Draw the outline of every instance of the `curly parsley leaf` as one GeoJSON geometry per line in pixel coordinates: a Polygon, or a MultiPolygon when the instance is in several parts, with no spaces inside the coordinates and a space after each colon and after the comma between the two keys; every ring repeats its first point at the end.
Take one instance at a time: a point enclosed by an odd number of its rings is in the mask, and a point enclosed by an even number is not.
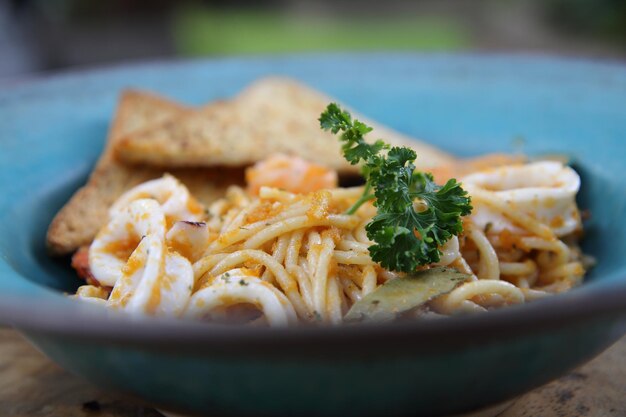
{"type": "Polygon", "coordinates": [[[389,147],[383,141],[379,140],[372,144],[365,142],[364,137],[367,133],[372,132],[372,128],[357,120],[353,120],[351,116],[347,111],[343,111],[336,103],[330,103],[319,119],[322,129],[330,131],[335,134],[342,130],[340,138],[342,142],[342,151],[347,161],[354,165],[358,163],[362,160],[366,161],[377,156],[380,151],[389,147]]]}
{"type": "Polygon", "coordinates": [[[353,120],[350,113],[341,109],[337,104],[330,103],[319,119],[322,129],[336,133],[342,132],[340,137],[344,156],[352,165],[364,161],[362,172],[367,182],[363,195],[347,213],[354,213],[364,203],[375,198],[377,213],[366,227],[368,237],[376,243],[368,248],[372,259],[388,270],[412,272],[419,266],[439,262],[441,254],[439,248],[455,235],[462,233],[462,216],[468,215],[472,209],[470,197],[456,180],[452,179],[442,186],[435,184],[432,174],[415,171],[414,161],[418,157],[412,149],[404,147],[390,147],[381,140],[369,145],[363,137],[373,129],[358,120],[353,120]],[[389,150],[385,156],[382,150],[389,150]]]}

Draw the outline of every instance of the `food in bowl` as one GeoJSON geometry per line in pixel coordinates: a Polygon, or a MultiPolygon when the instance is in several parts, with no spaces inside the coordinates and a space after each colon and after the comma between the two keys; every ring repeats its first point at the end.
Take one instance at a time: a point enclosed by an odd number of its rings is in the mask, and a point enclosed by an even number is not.
{"type": "MultiPolygon", "coordinates": [[[[334,103],[323,108],[315,134],[309,127],[318,117],[306,121],[298,114],[280,124],[281,109],[302,107],[319,110],[322,99],[290,82],[281,94],[270,94],[278,81],[271,80],[268,87],[264,84],[223,107],[208,106],[205,114],[181,111],[180,115],[121,138],[113,148],[114,158],[147,164],[154,170],[209,169],[217,164],[245,167],[245,180],[207,181],[206,187],[223,191],[222,197],[201,199],[172,173],[127,188],[109,207],[94,240],[77,251],[72,263],[88,283],[78,289],[75,298],[133,313],[262,326],[310,325],[426,318],[474,312],[530,301],[568,290],[581,283],[590,262],[577,245],[583,230],[576,199],[581,179],[573,169],[558,161],[528,161],[518,156],[491,156],[461,161],[425,145],[392,135],[392,144],[367,140],[372,128],[334,103]],[[244,118],[251,110],[249,101],[281,128],[258,128],[258,113],[252,123],[244,118]],[[339,178],[354,174],[356,169],[360,170],[366,185],[339,188],[339,178]],[[322,141],[330,150],[316,151],[322,141]],[[276,96],[283,106],[271,105],[276,96]]],[[[54,241],[55,222],[48,239],[54,241]]]]}

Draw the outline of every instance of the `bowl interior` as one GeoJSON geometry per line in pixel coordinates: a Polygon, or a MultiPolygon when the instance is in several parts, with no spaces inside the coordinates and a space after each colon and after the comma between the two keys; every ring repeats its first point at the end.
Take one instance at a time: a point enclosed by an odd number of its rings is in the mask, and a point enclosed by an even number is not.
{"type": "Polygon", "coordinates": [[[589,275],[587,285],[608,285],[626,276],[626,221],[626,177],[619,175],[626,152],[626,107],[626,70],[619,66],[523,57],[479,57],[359,55],[344,57],[335,56],[186,62],[181,64],[149,65],[59,77],[18,87],[0,94],[0,184],[4,191],[0,203],[0,265],[2,276],[0,287],[6,294],[26,292],[53,298],[60,291],[73,292],[80,282],[71,270],[68,258],[52,259],[45,252],[45,234],[52,217],[86,178],[102,147],[118,93],[125,86],[149,89],[194,104],[233,95],[249,82],[262,75],[281,74],[295,77],[339,99],[367,116],[461,156],[477,155],[492,152],[522,152],[532,155],[559,153],[567,155],[584,181],[578,200],[581,208],[590,210],[592,217],[586,224],[585,251],[597,258],[598,264],[589,275]]]}

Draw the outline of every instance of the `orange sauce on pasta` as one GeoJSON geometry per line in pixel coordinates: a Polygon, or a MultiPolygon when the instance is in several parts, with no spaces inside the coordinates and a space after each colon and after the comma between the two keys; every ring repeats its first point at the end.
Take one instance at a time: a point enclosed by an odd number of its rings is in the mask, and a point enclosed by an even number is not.
{"type": "Polygon", "coordinates": [[[275,202],[267,201],[262,201],[259,206],[255,210],[250,213],[248,213],[245,219],[245,224],[250,224],[254,223],[274,217],[279,214],[283,209],[283,204],[276,204],[275,202]]]}

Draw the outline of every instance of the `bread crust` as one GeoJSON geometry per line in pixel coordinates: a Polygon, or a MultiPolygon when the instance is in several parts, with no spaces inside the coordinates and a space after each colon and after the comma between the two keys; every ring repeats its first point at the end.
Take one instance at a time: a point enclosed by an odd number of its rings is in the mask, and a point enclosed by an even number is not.
{"type": "Polygon", "coordinates": [[[182,105],[147,92],[132,90],[125,90],[120,97],[118,106],[110,128],[104,150],[85,186],[79,189],[56,215],[49,227],[47,234],[47,246],[51,254],[56,255],[70,254],[82,246],[90,244],[97,232],[108,220],[108,209],[121,194],[134,186],[151,179],[160,177],[167,171],[181,180],[201,202],[208,204],[223,196],[228,185],[243,183],[243,173],[241,169],[222,170],[212,169],[190,169],[174,170],[136,165],[130,165],[116,158],[114,151],[115,146],[121,137],[130,133],[149,129],[152,125],[175,119],[182,114],[192,110],[182,105]]]}
{"type": "MultiPolygon", "coordinates": [[[[296,155],[337,170],[341,173],[359,173],[359,167],[350,164],[343,158],[339,142],[334,134],[320,130],[318,119],[321,113],[332,99],[293,80],[273,77],[262,79],[254,83],[233,99],[208,106],[201,111],[184,112],[175,120],[167,120],[148,129],[134,131],[123,136],[116,144],[116,154],[122,159],[130,163],[142,163],[154,166],[207,166],[222,165],[237,166],[250,165],[276,153],[296,155]]],[[[357,115],[359,119],[374,127],[374,134],[394,146],[406,146],[414,148],[420,156],[419,165],[423,169],[450,163],[453,159],[450,155],[357,115]]]]}

